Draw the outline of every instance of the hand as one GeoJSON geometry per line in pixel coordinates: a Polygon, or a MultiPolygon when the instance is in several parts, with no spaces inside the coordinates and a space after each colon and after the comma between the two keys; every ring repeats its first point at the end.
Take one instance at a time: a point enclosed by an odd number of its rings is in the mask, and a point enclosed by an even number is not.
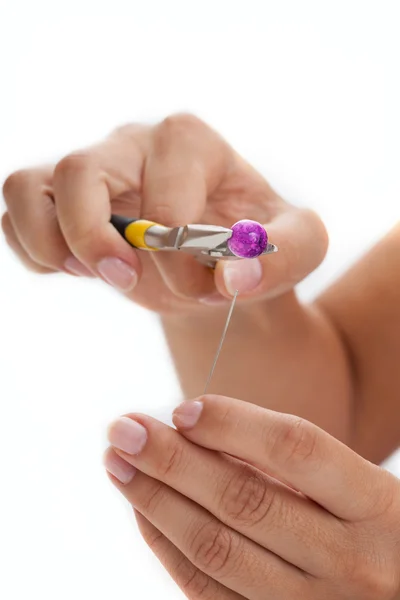
{"type": "Polygon", "coordinates": [[[240,287],[241,298],[274,296],[290,289],[318,265],[325,255],[327,244],[326,232],[320,220],[312,211],[294,208],[280,198],[260,175],[239,156],[218,134],[193,115],[174,115],[154,126],[128,125],[115,130],[108,139],[85,150],[70,154],[54,165],[19,171],[7,178],[3,188],[7,209],[2,221],[3,230],[10,246],[27,267],[42,273],[61,271],[78,275],[99,276],[148,308],[165,313],[172,313],[199,306],[199,299],[210,303],[229,298],[233,288],[240,287]],[[220,265],[214,274],[187,255],[137,252],[125,242],[108,222],[112,213],[149,219],[170,226],[199,222],[228,226],[243,218],[252,218],[266,225],[272,242],[280,247],[279,254],[261,260],[239,261],[227,269],[220,265]]]}
{"type": "Polygon", "coordinates": [[[319,428],[304,420],[223,397],[205,397],[200,400],[185,402],[175,411],[174,422],[179,432],[143,415],[130,415],[115,422],[108,431],[111,445],[104,460],[114,483],[135,509],[141,531],[145,539],[189,599],[308,600],[391,600],[400,590],[400,482],[387,472],[366,461],[319,428]]]}

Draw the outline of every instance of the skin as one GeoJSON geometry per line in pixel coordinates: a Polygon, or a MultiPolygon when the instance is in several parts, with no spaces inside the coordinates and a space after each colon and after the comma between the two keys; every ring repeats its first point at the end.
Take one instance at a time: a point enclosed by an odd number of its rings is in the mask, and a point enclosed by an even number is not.
{"type": "MultiPolygon", "coordinates": [[[[231,327],[212,384],[213,392],[243,399],[264,409],[256,418],[269,418],[270,410],[297,415],[325,430],[351,448],[340,454],[343,483],[340,493],[347,502],[362,501],[366,488],[376,486],[382,496],[400,499],[393,481],[363,459],[378,463],[400,444],[400,412],[395,408],[400,394],[400,372],[396,358],[400,355],[400,228],[399,224],[366,256],[310,305],[300,304],[293,287],[322,262],[329,244],[325,228],[316,213],[290,205],[277,195],[267,182],[213,130],[192,115],[174,115],[153,126],[132,124],[117,129],[104,141],[66,156],[56,164],[19,171],[8,176],[3,188],[7,209],[1,224],[9,245],[27,267],[40,273],[64,272],[76,276],[97,276],[119,288],[128,298],[160,314],[185,397],[196,396],[204,384],[234,289],[240,292],[231,327]],[[220,262],[214,274],[185,254],[139,252],[130,247],[108,223],[111,213],[144,218],[172,226],[196,222],[228,226],[245,217],[264,223],[271,242],[279,246],[279,253],[250,261],[220,262]],[[350,483],[359,470],[365,475],[364,487],[354,488],[350,483]]],[[[174,560],[192,572],[193,562],[170,532],[159,545],[169,549],[163,560],[169,571],[174,572],[174,560]]],[[[131,497],[130,501],[141,514],[139,521],[146,540],[163,528],[162,519],[153,523],[131,497]]],[[[392,543],[385,535],[386,522],[367,514],[386,552],[391,556],[392,543]]],[[[269,449],[258,447],[259,455],[244,456],[245,441],[235,456],[253,464],[262,459],[261,470],[265,470],[269,449]]],[[[200,437],[191,441],[215,451],[229,452],[229,439],[215,437],[225,445],[217,449],[200,437]]],[[[354,543],[354,552],[363,555],[368,551],[368,541],[363,530],[354,543]]],[[[235,597],[229,584],[223,592],[217,580],[218,598],[253,597],[251,591],[235,597]]],[[[381,582],[380,563],[357,576],[368,583],[370,571],[381,582]]],[[[250,431],[255,417],[247,413],[246,403],[237,407],[250,431]]],[[[340,590],[345,589],[349,579],[339,569],[336,578],[340,590]]],[[[331,598],[331,583],[325,585],[319,597],[331,598]]],[[[324,510],[336,517],[335,506],[323,505],[324,510]]],[[[303,480],[294,486],[308,496],[303,480]]],[[[180,495],[192,498],[190,489],[181,489],[180,495]]],[[[161,475],[154,469],[149,476],[158,481],[161,475]]],[[[392,591],[384,571],[383,586],[392,591]]],[[[273,473],[272,463],[268,463],[267,474],[273,473]]],[[[358,594],[350,597],[384,597],[358,594]]],[[[341,547],[333,550],[340,559],[341,547]]],[[[292,481],[280,481],[290,488],[292,481]]],[[[350,536],[343,544],[353,544],[350,536]]]]}
{"type": "Polygon", "coordinates": [[[208,396],[186,402],[174,412],[174,422],[178,431],[144,415],[130,415],[115,422],[108,428],[111,445],[106,454],[105,461],[113,482],[137,511],[139,525],[145,539],[186,595],[192,600],[212,598],[262,600],[320,599],[383,600],[394,599],[400,588],[399,552],[400,548],[400,481],[387,472],[367,461],[321,429],[305,420],[221,396],[208,396]]]}

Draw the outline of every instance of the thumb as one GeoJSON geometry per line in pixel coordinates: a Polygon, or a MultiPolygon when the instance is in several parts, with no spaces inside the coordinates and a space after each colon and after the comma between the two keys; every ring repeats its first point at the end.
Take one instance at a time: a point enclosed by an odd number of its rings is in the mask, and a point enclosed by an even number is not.
{"type": "Polygon", "coordinates": [[[316,268],[322,261],[326,254],[328,245],[328,237],[325,227],[317,214],[309,209],[301,209],[286,206],[284,210],[277,215],[269,224],[263,225],[267,231],[269,242],[278,246],[278,252],[273,254],[251,259],[232,261],[220,261],[215,271],[215,283],[218,290],[225,297],[233,295],[237,289],[242,296],[255,299],[276,297],[290,290],[316,268]]]}

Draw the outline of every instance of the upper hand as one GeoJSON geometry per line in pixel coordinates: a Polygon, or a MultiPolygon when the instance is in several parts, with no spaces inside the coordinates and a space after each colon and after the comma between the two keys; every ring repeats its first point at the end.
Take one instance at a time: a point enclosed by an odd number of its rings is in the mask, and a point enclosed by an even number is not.
{"type": "Polygon", "coordinates": [[[175,115],[154,126],[130,125],[117,129],[105,141],[68,155],[54,165],[18,171],[7,178],[3,189],[7,207],[2,224],[9,245],[29,268],[41,272],[63,271],[67,273],[99,276],[120,289],[134,300],[151,309],[163,312],[198,306],[199,299],[211,303],[229,297],[234,288],[240,288],[241,298],[273,296],[290,289],[320,263],[326,252],[327,240],[325,228],[313,211],[294,208],[280,198],[262,177],[213,130],[197,118],[190,115],[175,115]],[[117,233],[109,222],[112,213],[147,219],[169,226],[198,222],[229,226],[243,218],[251,218],[265,224],[271,241],[279,246],[279,254],[270,257],[219,265],[214,274],[191,257],[183,254],[137,252],[117,233]]]}
{"type": "Polygon", "coordinates": [[[113,447],[106,452],[106,465],[115,484],[135,508],[143,536],[185,593],[189,599],[308,600],[391,600],[400,590],[400,482],[387,472],[368,462],[319,428],[299,418],[270,411],[253,405],[222,397],[206,397],[198,401],[185,403],[175,411],[174,421],[180,432],[144,415],[124,417],[110,426],[109,439],[113,447]]]}

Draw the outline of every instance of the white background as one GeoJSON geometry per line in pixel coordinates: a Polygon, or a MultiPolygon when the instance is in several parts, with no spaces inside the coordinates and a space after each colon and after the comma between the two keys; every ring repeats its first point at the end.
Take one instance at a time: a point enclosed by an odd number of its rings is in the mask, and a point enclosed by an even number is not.
{"type": "MultiPolygon", "coordinates": [[[[117,125],[132,120],[157,119],[177,110],[193,111],[219,129],[290,201],[314,207],[323,215],[331,235],[331,248],[326,262],[301,288],[305,298],[314,294],[385,233],[399,216],[400,180],[399,2],[394,1],[205,1],[89,1],[1,0],[0,5],[0,177],[19,167],[56,159],[71,150],[101,138],[117,125]]],[[[26,273],[0,241],[0,457],[1,466],[0,525],[0,597],[11,600],[28,597],[41,599],[182,598],[140,539],[127,506],[107,480],[101,464],[107,422],[122,412],[144,408],[154,413],[179,401],[179,392],[156,318],[126,301],[99,282],[56,276],[42,278],[26,273]]]]}

